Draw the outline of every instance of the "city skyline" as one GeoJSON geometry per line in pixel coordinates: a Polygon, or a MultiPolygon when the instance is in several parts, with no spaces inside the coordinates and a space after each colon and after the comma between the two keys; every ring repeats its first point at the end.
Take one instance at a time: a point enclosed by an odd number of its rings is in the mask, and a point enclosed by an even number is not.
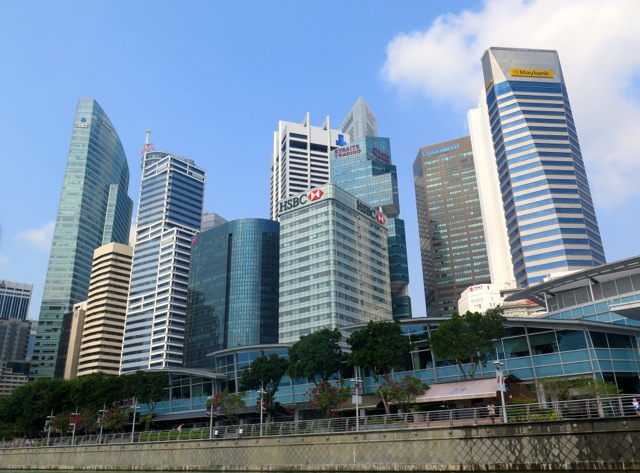
{"type": "Polygon", "coordinates": [[[319,120],[330,114],[334,128],[360,95],[376,114],[380,136],[390,137],[402,199],[410,266],[410,292],[414,305],[414,316],[425,315],[411,164],[420,147],[468,134],[466,112],[477,105],[477,98],[483,87],[480,57],[491,46],[556,49],[560,56],[587,171],[608,261],[640,254],[639,222],[626,216],[639,191],[633,185],[640,173],[640,160],[634,159],[633,118],[638,112],[640,41],[631,25],[640,4],[620,1],[611,6],[589,1],[566,1],[561,10],[550,0],[526,2],[410,2],[402,12],[384,3],[341,5],[339,10],[317,6],[287,9],[290,18],[284,23],[276,9],[268,9],[256,3],[251,15],[231,6],[211,6],[200,1],[177,10],[168,4],[129,5],[124,2],[88,5],[78,2],[44,7],[33,2],[5,6],[0,33],[11,76],[6,78],[0,120],[0,138],[5,146],[0,203],[0,278],[34,285],[30,316],[35,319],[41,302],[52,233],[73,120],[73,107],[80,97],[94,97],[105,108],[121,138],[132,174],[129,193],[135,201],[140,182],[139,153],[147,126],[153,129],[152,141],[161,149],[176,149],[214,176],[205,196],[205,208],[228,219],[269,217],[269,170],[274,128],[279,120],[299,122],[307,111],[319,120]],[[148,28],[165,29],[166,35],[148,35],[148,28]],[[215,28],[206,27],[213,18],[226,18],[215,28]],[[293,34],[302,38],[295,44],[289,41],[293,34]],[[97,24],[85,18],[102,18],[97,24]]]}

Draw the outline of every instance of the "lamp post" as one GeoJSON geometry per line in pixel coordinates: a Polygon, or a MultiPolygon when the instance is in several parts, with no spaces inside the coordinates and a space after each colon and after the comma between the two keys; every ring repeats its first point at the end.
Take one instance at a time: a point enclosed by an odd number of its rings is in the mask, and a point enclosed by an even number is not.
{"type": "Polygon", "coordinates": [[[75,445],[75,437],[77,421],[77,417],[79,416],[78,408],[77,407],[75,412],[71,414],[72,418],[72,446],[75,445]]]}
{"type": "Polygon", "coordinates": [[[53,414],[53,410],[51,410],[51,414],[50,415],[46,417],[47,435],[47,446],[51,445],[50,444],[51,424],[54,418],[53,414]]]}
{"type": "Polygon", "coordinates": [[[355,384],[354,390],[354,394],[352,398],[354,402],[356,410],[356,431],[359,432],[359,406],[361,397],[360,394],[360,385],[361,379],[357,377],[357,367],[356,369],[356,377],[348,379],[355,384]]]}
{"type": "Polygon", "coordinates": [[[264,394],[265,394],[263,381],[261,381],[261,390],[259,391],[260,397],[259,399],[260,403],[260,435],[262,438],[263,434],[263,418],[264,398],[264,394]]]}
{"type": "Polygon", "coordinates": [[[213,425],[213,401],[214,397],[210,396],[207,400],[207,404],[209,409],[209,439],[212,439],[213,425]]]}
{"type": "MultiPolygon", "coordinates": [[[[502,410],[502,419],[504,424],[508,423],[507,422],[507,417],[505,401],[504,395],[505,387],[504,375],[500,367],[504,364],[497,359],[493,363],[496,367],[496,376],[498,388],[500,390],[502,410]]],[[[497,357],[497,351],[496,354],[497,357]]]]}
{"type": "Polygon", "coordinates": [[[99,421],[100,425],[99,442],[97,443],[101,444],[102,439],[103,429],[106,413],[106,404],[107,403],[103,404],[103,409],[99,411],[99,421]]]}
{"type": "Polygon", "coordinates": [[[134,441],[135,426],[136,418],[136,414],[138,406],[137,405],[137,401],[134,395],[133,400],[133,419],[132,424],[131,439],[131,443],[135,442],[134,441]]]}

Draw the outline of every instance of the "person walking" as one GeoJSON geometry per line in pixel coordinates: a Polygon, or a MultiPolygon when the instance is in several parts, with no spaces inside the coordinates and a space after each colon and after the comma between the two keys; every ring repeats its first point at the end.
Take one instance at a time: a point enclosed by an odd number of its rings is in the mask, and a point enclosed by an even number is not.
{"type": "Polygon", "coordinates": [[[633,398],[632,401],[632,405],[636,415],[640,415],[640,402],[636,399],[638,398],[633,398]]]}
{"type": "Polygon", "coordinates": [[[495,423],[495,418],[496,412],[495,407],[493,403],[489,403],[491,404],[488,404],[486,408],[487,408],[488,416],[491,420],[492,423],[495,423]]]}

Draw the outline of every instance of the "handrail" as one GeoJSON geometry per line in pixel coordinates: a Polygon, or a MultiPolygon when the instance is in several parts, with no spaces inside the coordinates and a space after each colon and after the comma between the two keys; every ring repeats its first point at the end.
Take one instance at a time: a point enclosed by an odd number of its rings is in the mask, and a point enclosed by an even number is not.
{"type": "MultiPolygon", "coordinates": [[[[18,439],[0,442],[0,449],[15,448],[46,448],[68,446],[80,446],[106,444],[124,444],[134,442],[159,442],[234,439],[241,438],[304,435],[314,435],[345,432],[418,428],[429,428],[496,424],[502,423],[502,406],[495,406],[495,415],[491,416],[486,406],[478,407],[454,409],[442,409],[420,412],[397,413],[386,415],[360,416],[358,425],[355,417],[316,419],[282,422],[264,422],[261,429],[260,424],[251,424],[229,425],[176,430],[154,430],[137,432],[132,440],[131,433],[106,433],[101,436],[96,434],[32,439],[18,439]]],[[[547,422],[602,418],[617,418],[640,415],[640,411],[635,411],[632,404],[632,395],[612,397],[525,404],[508,404],[505,409],[508,423],[529,422],[547,422]]]]}

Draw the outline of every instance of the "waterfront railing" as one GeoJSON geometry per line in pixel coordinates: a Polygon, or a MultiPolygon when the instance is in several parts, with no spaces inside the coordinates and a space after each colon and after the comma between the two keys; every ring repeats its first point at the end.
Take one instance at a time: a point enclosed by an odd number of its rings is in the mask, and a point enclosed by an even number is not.
{"type": "Polygon", "coordinates": [[[632,401],[634,396],[613,397],[539,403],[507,404],[504,412],[502,406],[495,406],[494,412],[485,406],[453,409],[437,408],[433,410],[401,412],[395,414],[352,417],[339,417],[327,419],[313,419],[283,422],[268,422],[261,424],[248,424],[211,426],[186,429],[158,430],[69,436],[32,439],[22,439],[0,442],[0,448],[78,446],[84,445],[123,444],[137,442],[157,442],[226,439],[234,439],[248,437],[262,437],[304,435],[398,429],[427,428],[501,424],[506,416],[508,423],[548,422],[586,419],[611,418],[640,415],[640,410],[635,410],[632,401]]]}

